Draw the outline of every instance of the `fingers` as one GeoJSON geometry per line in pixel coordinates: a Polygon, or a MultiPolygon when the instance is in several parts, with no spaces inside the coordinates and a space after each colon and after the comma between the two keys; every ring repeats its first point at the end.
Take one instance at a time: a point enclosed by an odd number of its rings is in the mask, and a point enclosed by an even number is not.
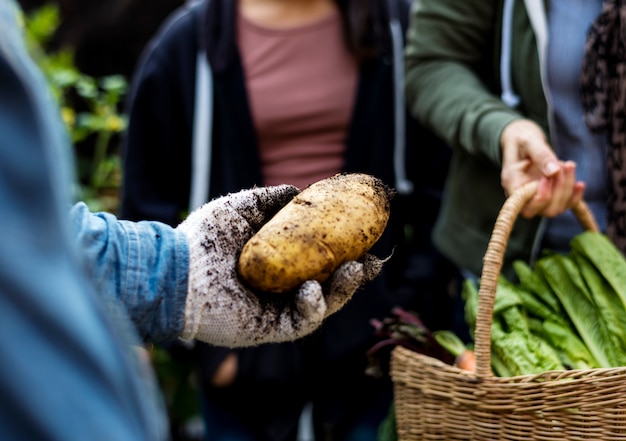
{"type": "Polygon", "coordinates": [[[554,176],[558,172],[560,168],[558,159],[551,148],[544,132],[539,125],[530,120],[524,119],[519,119],[508,124],[503,131],[501,138],[501,142],[503,150],[503,161],[505,155],[508,155],[510,160],[520,160],[529,159],[532,163],[543,176],[548,177],[554,176]]]}
{"type": "Polygon", "coordinates": [[[310,280],[303,283],[296,295],[295,301],[297,314],[290,317],[293,321],[292,326],[292,335],[291,339],[299,338],[308,334],[318,328],[322,323],[327,314],[327,304],[321,286],[318,281],[310,280]]]}
{"type": "Polygon", "coordinates": [[[525,148],[530,160],[541,172],[544,177],[552,177],[559,173],[560,167],[559,161],[552,151],[548,144],[545,141],[541,143],[529,143],[525,148]]]}
{"type": "Polygon", "coordinates": [[[560,164],[561,168],[557,174],[550,178],[541,178],[535,197],[525,206],[521,213],[523,217],[530,218],[537,215],[548,217],[554,217],[571,208],[581,200],[583,195],[585,186],[583,182],[576,181],[575,173],[576,167],[575,163],[570,161],[560,164]]]}
{"type": "Polygon", "coordinates": [[[570,203],[574,190],[576,164],[570,160],[562,164],[561,171],[557,173],[552,181],[552,197],[546,207],[543,211],[543,215],[549,217],[554,217],[566,210],[571,208],[570,203]]]}
{"type": "Polygon", "coordinates": [[[277,303],[266,303],[257,311],[254,306],[256,318],[248,321],[246,326],[249,337],[242,340],[251,341],[255,344],[266,343],[277,343],[297,340],[311,333],[320,327],[327,315],[327,306],[321,286],[317,281],[309,280],[300,287],[293,300],[287,304],[281,301],[277,303]]]}
{"type": "Polygon", "coordinates": [[[350,261],[342,264],[334,273],[328,283],[328,293],[326,300],[328,309],[327,315],[333,314],[343,307],[351,298],[354,293],[364,282],[366,277],[364,263],[354,261],[350,261]]]}
{"type": "Polygon", "coordinates": [[[582,201],[584,194],[586,186],[584,182],[580,181],[576,181],[574,188],[574,191],[572,195],[569,206],[573,207],[582,201]]]}
{"type": "Polygon", "coordinates": [[[552,195],[552,185],[549,179],[544,177],[539,180],[539,182],[536,195],[525,205],[520,214],[527,219],[541,214],[542,210],[546,207],[549,202],[552,195]]]}
{"type": "Polygon", "coordinates": [[[352,297],[357,290],[365,283],[372,280],[380,273],[383,263],[387,260],[382,260],[372,255],[366,254],[361,261],[350,261],[343,264],[335,271],[328,282],[327,291],[325,295],[321,284],[314,280],[309,280],[303,283],[296,295],[295,302],[295,313],[290,313],[286,325],[289,331],[283,330],[286,339],[294,339],[302,337],[319,328],[325,318],[341,309],[352,297]]]}
{"type": "Polygon", "coordinates": [[[531,181],[540,179],[544,177],[551,177],[558,173],[560,166],[558,159],[548,143],[544,132],[537,124],[529,120],[521,119],[512,122],[505,127],[501,136],[502,162],[502,173],[501,177],[502,185],[507,195],[511,194],[518,188],[531,181]]]}
{"type": "Polygon", "coordinates": [[[224,203],[233,209],[249,223],[252,228],[257,229],[267,221],[296,195],[299,193],[299,189],[290,185],[281,185],[277,186],[259,187],[230,194],[222,198],[224,203]]]}
{"type": "Polygon", "coordinates": [[[247,240],[281,208],[295,196],[299,191],[296,187],[288,185],[267,187],[260,187],[248,190],[244,190],[215,199],[192,212],[178,227],[190,236],[196,236],[200,239],[210,233],[222,246],[229,249],[229,256],[233,256],[240,251],[247,240]]]}
{"type": "Polygon", "coordinates": [[[343,264],[337,269],[331,278],[328,285],[328,293],[326,300],[328,307],[327,315],[333,314],[340,309],[351,299],[354,294],[360,287],[376,278],[380,273],[384,264],[388,259],[382,260],[372,254],[367,254],[358,261],[350,261],[343,264]]]}
{"type": "Polygon", "coordinates": [[[543,131],[537,124],[529,120],[521,119],[512,122],[505,127],[501,136],[502,160],[501,182],[506,195],[509,196],[519,188],[529,182],[538,181],[537,193],[525,206],[520,214],[527,219],[538,215],[549,217],[554,217],[571,208],[582,199],[585,187],[584,183],[576,181],[576,165],[573,161],[560,162],[551,148],[543,131]]]}
{"type": "Polygon", "coordinates": [[[364,283],[368,282],[372,280],[379,275],[382,270],[384,263],[388,261],[392,257],[390,256],[385,259],[381,259],[371,254],[365,254],[360,260],[363,264],[364,279],[364,283]]]}

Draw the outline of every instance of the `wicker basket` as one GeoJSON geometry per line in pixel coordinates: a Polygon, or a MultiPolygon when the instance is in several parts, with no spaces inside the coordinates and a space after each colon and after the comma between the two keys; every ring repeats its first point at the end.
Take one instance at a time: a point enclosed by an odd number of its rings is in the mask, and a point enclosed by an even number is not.
{"type": "MultiPolygon", "coordinates": [[[[505,249],[513,224],[521,209],[536,192],[536,184],[528,184],[506,200],[497,219],[483,262],[475,336],[476,372],[472,373],[402,347],[394,348],[391,361],[391,374],[395,391],[394,400],[399,441],[428,440],[600,440],[626,440],[626,367],[553,371],[507,378],[495,377],[491,371],[491,327],[495,295],[505,249]]],[[[584,229],[598,231],[597,225],[585,203],[581,202],[573,211],[584,229]]]]}

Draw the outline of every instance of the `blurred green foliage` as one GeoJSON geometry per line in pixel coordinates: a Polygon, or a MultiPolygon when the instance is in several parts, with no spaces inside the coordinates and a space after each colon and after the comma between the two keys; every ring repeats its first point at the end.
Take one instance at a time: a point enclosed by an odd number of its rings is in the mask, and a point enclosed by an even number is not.
{"type": "Polygon", "coordinates": [[[75,65],[71,48],[52,48],[52,39],[60,24],[59,10],[56,5],[48,4],[25,16],[23,20],[26,43],[32,57],[41,69],[47,80],[52,94],[59,104],[62,116],[73,144],[77,161],[77,174],[81,188],[80,199],[84,201],[95,211],[116,211],[118,203],[118,193],[121,181],[120,164],[120,134],[126,127],[126,117],[121,111],[121,104],[127,90],[127,81],[122,75],[113,75],[100,78],[95,78],[79,71],[75,65]]]}

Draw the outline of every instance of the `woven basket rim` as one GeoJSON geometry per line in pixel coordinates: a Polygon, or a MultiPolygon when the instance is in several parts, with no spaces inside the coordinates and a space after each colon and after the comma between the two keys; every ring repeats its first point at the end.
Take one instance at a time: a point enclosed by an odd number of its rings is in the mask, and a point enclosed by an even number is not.
{"type": "MultiPolygon", "coordinates": [[[[481,377],[472,372],[447,363],[435,357],[416,352],[412,350],[401,346],[396,346],[392,351],[392,361],[401,357],[407,357],[408,362],[407,365],[414,365],[419,363],[413,363],[409,360],[416,360],[420,359],[422,362],[467,379],[477,382],[498,382],[504,384],[523,383],[536,382],[545,377],[545,382],[564,380],[569,380],[579,377],[585,377],[626,375],[626,366],[593,368],[587,369],[567,369],[543,371],[538,373],[504,377],[493,376],[481,377]]],[[[392,371],[392,379],[402,381],[399,373],[402,370],[396,369],[392,371]]]]}

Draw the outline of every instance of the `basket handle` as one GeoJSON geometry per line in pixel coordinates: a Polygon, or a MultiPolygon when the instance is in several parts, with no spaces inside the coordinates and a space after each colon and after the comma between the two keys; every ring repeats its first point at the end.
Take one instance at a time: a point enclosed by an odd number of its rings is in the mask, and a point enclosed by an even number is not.
{"type": "MultiPolygon", "coordinates": [[[[475,333],[476,375],[480,377],[492,376],[491,365],[491,330],[495,297],[507,242],[516,219],[522,209],[531,198],[536,194],[538,181],[532,181],[521,187],[508,197],[498,214],[484,258],[479,290],[478,305],[475,333]]],[[[582,200],[571,210],[585,230],[599,231],[598,225],[586,203],[582,200]]]]}

